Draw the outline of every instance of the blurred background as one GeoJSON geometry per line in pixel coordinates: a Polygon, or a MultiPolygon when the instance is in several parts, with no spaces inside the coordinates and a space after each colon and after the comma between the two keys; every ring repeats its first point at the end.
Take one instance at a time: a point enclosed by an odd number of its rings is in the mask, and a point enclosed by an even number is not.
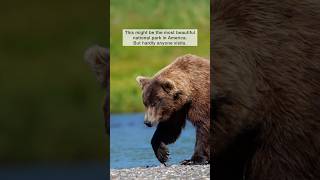
{"type": "Polygon", "coordinates": [[[171,62],[177,57],[189,53],[195,54],[209,59],[210,49],[210,1],[208,0],[153,0],[141,0],[137,1],[125,0],[111,0],[110,11],[111,22],[110,20],[111,34],[110,46],[111,58],[110,81],[111,87],[110,91],[111,95],[110,104],[111,113],[141,112],[144,110],[141,98],[141,91],[135,80],[136,76],[140,75],[151,76],[165,66],[171,62]],[[198,29],[198,47],[122,47],[122,29],[131,29],[180,29],[178,28],[198,29]]]}
{"type": "Polygon", "coordinates": [[[1,1],[0,14],[1,27],[0,32],[0,92],[1,96],[0,105],[0,179],[4,179],[5,173],[19,175],[14,169],[25,172],[24,168],[35,169],[39,174],[39,168],[51,167],[55,169],[72,167],[84,169],[76,173],[80,174],[88,170],[87,166],[92,169],[92,174],[99,176],[98,170],[103,169],[100,174],[105,173],[108,150],[108,138],[105,134],[102,105],[106,91],[100,87],[89,67],[83,60],[83,56],[85,49],[92,45],[97,44],[108,47],[109,41],[109,2],[105,0],[51,0],[45,1],[37,0],[27,1],[19,0],[13,1],[5,0],[1,1]]]}
{"type": "MultiPolygon", "coordinates": [[[[177,57],[189,53],[204,57],[209,59],[210,51],[210,0],[140,0],[136,1],[128,0],[110,0],[110,31],[111,35],[110,44],[111,61],[110,74],[110,98],[111,120],[111,168],[123,168],[141,166],[151,166],[159,164],[153,153],[150,143],[154,128],[146,128],[143,123],[143,113],[144,109],[141,97],[141,91],[135,79],[138,75],[151,76],[170,63],[177,57]],[[198,47],[122,47],[122,29],[185,29],[198,29],[198,47]]],[[[186,129],[176,144],[170,146],[171,154],[171,158],[169,164],[175,164],[182,160],[190,158],[193,152],[194,142],[194,130],[191,125],[187,125],[186,129]]]]}

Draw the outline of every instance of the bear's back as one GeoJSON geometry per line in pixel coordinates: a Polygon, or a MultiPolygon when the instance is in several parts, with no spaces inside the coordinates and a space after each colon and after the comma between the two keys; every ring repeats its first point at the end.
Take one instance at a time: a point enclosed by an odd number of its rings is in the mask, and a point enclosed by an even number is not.
{"type": "MultiPolygon", "coordinates": [[[[213,73],[211,75],[212,81],[217,88],[213,89],[213,95],[226,95],[228,100],[225,108],[212,117],[221,118],[217,120],[218,127],[236,129],[241,127],[225,127],[223,121],[229,122],[229,126],[236,126],[257,127],[256,138],[251,163],[246,172],[251,179],[259,179],[259,177],[268,177],[272,179],[290,178],[299,179],[320,179],[320,61],[320,1],[306,0],[301,1],[295,0],[271,0],[267,1],[259,0],[214,0],[212,4],[212,29],[211,34],[212,40],[211,45],[212,61],[211,65],[213,73]],[[229,112],[221,112],[226,109],[229,112]]],[[[218,139],[220,133],[218,128],[215,135],[218,139]]],[[[217,107],[221,107],[221,103],[217,103],[217,107]]]]}
{"type": "Polygon", "coordinates": [[[286,113],[293,119],[298,119],[305,122],[309,120],[320,122],[318,115],[320,111],[320,18],[320,1],[304,0],[306,1],[288,0],[281,1],[273,0],[268,1],[258,0],[247,1],[239,0],[217,0],[212,3],[213,10],[212,25],[212,49],[213,59],[212,68],[215,74],[218,70],[221,76],[213,76],[213,80],[224,85],[227,84],[221,80],[227,81],[231,79],[236,81],[227,85],[232,86],[239,91],[243,91],[241,95],[249,93],[248,98],[255,99],[255,102],[251,102],[249,106],[261,105],[261,111],[269,111],[274,114],[277,113],[281,114],[286,113]]]}
{"type": "Polygon", "coordinates": [[[210,62],[206,59],[195,55],[190,54],[186,54],[177,58],[171,63],[170,64],[159,71],[154,75],[155,78],[170,77],[176,77],[183,76],[189,78],[193,78],[198,75],[203,75],[209,77],[205,79],[209,79],[210,66],[210,62]]]}

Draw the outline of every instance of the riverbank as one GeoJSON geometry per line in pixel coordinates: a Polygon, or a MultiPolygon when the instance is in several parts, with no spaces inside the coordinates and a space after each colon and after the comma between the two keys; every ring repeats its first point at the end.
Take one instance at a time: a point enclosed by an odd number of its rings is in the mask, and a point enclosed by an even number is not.
{"type": "Polygon", "coordinates": [[[119,180],[126,179],[130,180],[137,179],[155,179],[159,180],[170,179],[190,179],[205,180],[210,179],[210,165],[195,165],[191,166],[177,165],[172,165],[168,167],[162,166],[152,167],[144,168],[146,167],[141,167],[126,169],[111,169],[110,175],[112,180],[119,180]]]}

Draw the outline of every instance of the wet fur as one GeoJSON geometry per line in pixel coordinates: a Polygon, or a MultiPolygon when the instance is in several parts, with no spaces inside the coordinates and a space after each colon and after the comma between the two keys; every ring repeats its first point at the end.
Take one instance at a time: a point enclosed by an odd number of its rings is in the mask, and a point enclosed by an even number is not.
{"type": "Polygon", "coordinates": [[[210,119],[210,112],[209,108],[210,104],[209,89],[209,71],[210,65],[208,60],[194,55],[186,55],[178,58],[169,65],[161,70],[151,78],[147,80],[139,77],[138,80],[142,84],[144,104],[148,107],[153,102],[163,100],[160,104],[159,102],[157,114],[162,116],[151,141],[152,146],[156,156],[161,163],[165,163],[168,159],[169,154],[166,145],[174,143],[179,136],[185,124],[186,118],[196,127],[196,143],[194,153],[190,160],[186,161],[187,163],[194,164],[198,164],[207,163],[210,158],[209,141],[210,119]],[[171,82],[169,86],[165,85],[167,81],[171,82]]]}
{"type": "Polygon", "coordinates": [[[212,105],[211,112],[213,119],[212,149],[213,159],[212,178],[217,180],[221,179],[272,180],[303,180],[320,179],[320,25],[320,1],[310,0],[280,0],[213,0],[211,6],[211,53],[212,105]]]}

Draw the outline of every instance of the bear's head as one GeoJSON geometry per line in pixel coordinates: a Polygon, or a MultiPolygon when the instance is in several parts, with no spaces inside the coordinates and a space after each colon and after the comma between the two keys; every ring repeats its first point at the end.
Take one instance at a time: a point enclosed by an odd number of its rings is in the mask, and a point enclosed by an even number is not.
{"type": "Polygon", "coordinates": [[[109,113],[110,115],[109,108],[109,62],[109,49],[96,45],[89,48],[85,51],[84,57],[85,61],[89,64],[92,70],[95,74],[96,78],[103,88],[105,88],[106,92],[105,102],[104,103],[103,108],[105,123],[106,131],[109,135],[109,113]]]}
{"type": "Polygon", "coordinates": [[[109,49],[96,45],[89,48],[85,51],[84,57],[85,61],[89,64],[92,70],[95,74],[98,81],[101,85],[102,87],[106,87],[108,84],[109,78],[106,76],[109,76],[109,49]]]}
{"type": "Polygon", "coordinates": [[[144,122],[149,128],[161,122],[168,121],[173,116],[175,112],[179,111],[183,108],[185,108],[189,101],[188,95],[184,92],[182,88],[179,88],[175,82],[169,79],[154,78],[150,78],[139,76],[136,79],[140,86],[142,90],[142,95],[143,103],[145,107],[145,115],[144,122]]]}

